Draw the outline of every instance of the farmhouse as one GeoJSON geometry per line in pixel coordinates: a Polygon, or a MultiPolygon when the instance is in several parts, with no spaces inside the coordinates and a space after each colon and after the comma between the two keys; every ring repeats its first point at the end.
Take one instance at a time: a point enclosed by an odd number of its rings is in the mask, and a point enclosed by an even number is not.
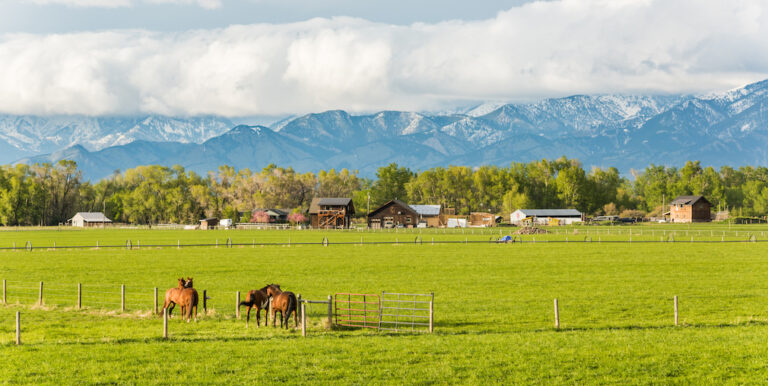
{"type": "Polygon", "coordinates": [[[388,228],[392,228],[400,226],[411,228],[418,224],[420,215],[410,206],[404,202],[396,199],[393,199],[368,214],[368,226],[373,229],[388,228]]]}
{"type": "Polygon", "coordinates": [[[514,225],[521,225],[525,219],[530,219],[533,224],[542,225],[556,224],[561,225],[567,225],[579,222],[583,222],[583,214],[575,209],[518,209],[510,215],[510,223],[514,225]]]}
{"type": "Polygon", "coordinates": [[[353,203],[351,198],[313,198],[310,205],[309,210],[310,223],[313,228],[348,228],[351,222],[351,218],[355,212],[353,203]]]}
{"type": "Polygon", "coordinates": [[[282,209],[272,208],[261,208],[255,209],[252,213],[260,212],[264,212],[268,217],[268,222],[275,223],[285,223],[288,221],[287,217],[290,211],[282,209]]]}
{"type": "Polygon", "coordinates": [[[112,223],[112,221],[105,216],[102,212],[77,212],[69,221],[73,226],[80,227],[104,227],[104,226],[112,223]]]}
{"type": "Polygon", "coordinates": [[[680,196],[671,202],[669,214],[670,218],[670,222],[684,223],[699,222],[707,222],[711,221],[711,203],[703,196],[690,195],[686,196],[680,196]]]}
{"type": "Polygon", "coordinates": [[[418,223],[425,227],[437,227],[444,226],[446,222],[441,219],[442,212],[441,205],[409,205],[419,215],[419,219],[418,223]]]}

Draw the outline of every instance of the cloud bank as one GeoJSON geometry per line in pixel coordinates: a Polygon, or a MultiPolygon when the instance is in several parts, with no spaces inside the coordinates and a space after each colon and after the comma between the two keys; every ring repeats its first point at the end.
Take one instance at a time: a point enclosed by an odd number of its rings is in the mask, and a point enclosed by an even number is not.
{"type": "MultiPolygon", "coordinates": [[[[350,18],[314,19],[299,23],[242,25],[222,29],[164,33],[129,30],[42,35],[14,34],[0,37],[0,112],[16,114],[81,114],[92,115],[146,113],[173,115],[213,114],[227,116],[298,113],[338,109],[360,112],[388,109],[419,110],[437,109],[461,101],[506,100],[528,100],[582,93],[678,93],[727,89],[768,77],[768,4],[762,0],[705,1],[697,0],[564,0],[532,3],[504,11],[492,19],[397,26],[350,18]]],[[[95,3],[101,0],[70,0],[95,3]]]]}

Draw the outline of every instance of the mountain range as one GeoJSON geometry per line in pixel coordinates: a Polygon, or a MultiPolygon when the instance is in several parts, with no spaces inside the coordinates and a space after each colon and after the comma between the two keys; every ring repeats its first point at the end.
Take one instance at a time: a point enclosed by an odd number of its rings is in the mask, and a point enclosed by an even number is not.
{"type": "Polygon", "coordinates": [[[217,117],[176,118],[156,116],[134,117],[70,117],[0,116],[0,161],[30,163],[74,159],[88,179],[99,179],[121,170],[145,164],[180,165],[200,173],[215,170],[221,165],[257,170],[272,163],[302,171],[336,168],[359,170],[362,176],[372,176],[378,167],[394,162],[415,170],[448,165],[508,165],[512,162],[564,156],[579,159],[585,167],[616,167],[625,174],[632,169],[641,169],[651,164],[681,166],[688,160],[699,160],[706,165],[768,165],[768,80],[729,91],[704,95],[645,96],[625,95],[578,95],[523,104],[480,105],[460,113],[427,113],[391,111],[356,116],[340,110],[291,117],[268,126],[234,125],[229,119],[217,117]]]}

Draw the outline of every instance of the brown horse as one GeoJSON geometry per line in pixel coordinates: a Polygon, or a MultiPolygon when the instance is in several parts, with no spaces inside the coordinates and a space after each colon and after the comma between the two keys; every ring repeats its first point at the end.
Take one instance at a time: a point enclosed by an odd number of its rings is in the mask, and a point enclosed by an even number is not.
{"type": "Polygon", "coordinates": [[[257,328],[259,327],[261,310],[263,309],[265,313],[265,326],[267,326],[268,314],[269,296],[266,291],[267,287],[265,287],[259,290],[253,290],[249,291],[246,297],[246,300],[239,303],[238,307],[244,305],[248,307],[247,312],[247,324],[249,321],[251,309],[254,307],[257,309],[256,314],[257,328]]]}
{"type": "MultiPolygon", "coordinates": [[[[168,289],[165,294],[165,298],[163,306],[159,313],[162,314],[163,310],[168,309],[168,317],[170,318],[175,305],[179,303],[179,296],[184,288],[185,288],[186,282],[183,278],[178,278],[178,287],[168,289]]],[[[182,316],[185,310],[182,307],[182,316]]]]}
{"type": "Polygon", "coordinates": [[[197,310],[199,298],[197,291],[193,287],[193,278],[188,277],[184,287],[181,292],[179,296],[179,303],[182,308],[182,312],[186,311],[186,319],[189,324],[189,322],[194,310],[194,320],[197,321],[197,310]]]}
{"type": "Polygon", "coordinates": [[[272,310],[273,328],[275,325],[276,314],[279,310],[281,317],[281,329],[283,326],[283,321],[285,318],[285,328],[287,329],[291,313],[293,313],[296,327],[298,329],[297,312],[298,302],[294,293],[288,291],[284,292],[281,290],[279,285],[271,284],[265,287],[268,295],[273,298],[271,299],[272,306],[272,310]]]}

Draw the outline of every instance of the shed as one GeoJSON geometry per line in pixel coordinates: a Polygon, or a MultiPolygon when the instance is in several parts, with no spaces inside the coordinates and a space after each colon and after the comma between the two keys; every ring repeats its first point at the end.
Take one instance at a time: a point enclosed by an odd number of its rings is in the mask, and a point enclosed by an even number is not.
{"type": "Polygon", "coordinates": [[[313,228],[347,228],[350,226],[352,217],[355,213],[353,202],[351,198],[313,198],[310,205],[309,210],[310,223],[313,228]]]}
{"type": "Polygon", "coordinates": [[[201,220],[200,221],[200,229],[205,230],[210,229],[214,229],[217,227],[219,222],[218,218],[206,218],[201,220]]]}
{"type": "Polygon", "coordinates": [[[290,212],[289,210],[274,208],[260,208],[258,209],[254,209],[252,213],[259,212],[265,212],[269,218],[269,222],[280,223],[284,223],[288,221],[287,217],[290,212]]]}
{"type": "Polygon", "coordinates": [[[502,218],[491,213],[483,212],[471,212],[469,219],[469,225],[472,227],[491,227],[495,226],[502,218]]]}
{"type": "Polygon", "coordinates": [[[510,215],[510,223],[514,225],[521,225],[524,219],[531,218],[534,224],[541,225],[548,225],[551,220],[556,220],[561,225],[569,225],[574,223],[583,222],[584,217],[582,213],[575,209],[518,209],[510,215]]]}
{"type": "Polygon", "coordinates": [[[711,204],[705,197],[698,195],[687,195],[685,196],[679,196],[670,203],[670,221],[680,223],[703,222],[707,222],[711,221],[711,204]]]}
{"type": "Polygon", "coordinates": [[[368,214],[368,226],[373,229],[388,228],[392,228],[400,226],[411,228],[416,226],[419,222],[419,214],[410,206],[404,202],[394,198],[368,214]]]}
{"type": "Polygon", "coordinates": [[[112,221],[105,216],[102,212],[78,212],[69,220],[73,226],[82,227],[104,227],[104,226],[112,223],[112,221]]]}
{"type": "Polygon", "coordinates": [[[441,220],[442,210],[442,205],[409,205],[419,216],[419,224],[425,224],[422,226],[431,227],[437,227],[444,226],[445,222],[441,220]]]}

